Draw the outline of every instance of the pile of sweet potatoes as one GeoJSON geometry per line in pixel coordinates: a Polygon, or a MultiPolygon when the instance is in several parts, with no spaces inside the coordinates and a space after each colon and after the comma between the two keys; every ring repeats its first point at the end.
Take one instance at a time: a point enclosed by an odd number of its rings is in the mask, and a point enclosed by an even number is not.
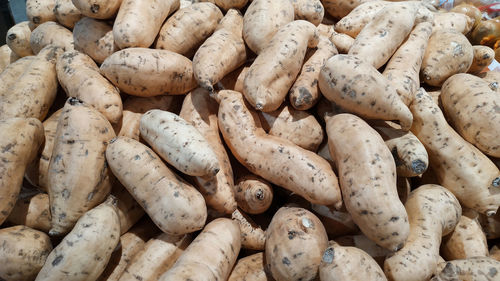
{"type": "Polygon", "coordinates": [[[149,0],[27,0],[28,21],[12,26],[7,35],[7,44],[0,49],[0,280],[138,280],[143,281],[304,280],[500,280],[500,213],[500,72],[483,72],[496,56],[490,47],[470,44],[471,32],[481,19],[472,5],[442,12],[431,1],[301,0],[213,0],[209,1],[149,0]]]}

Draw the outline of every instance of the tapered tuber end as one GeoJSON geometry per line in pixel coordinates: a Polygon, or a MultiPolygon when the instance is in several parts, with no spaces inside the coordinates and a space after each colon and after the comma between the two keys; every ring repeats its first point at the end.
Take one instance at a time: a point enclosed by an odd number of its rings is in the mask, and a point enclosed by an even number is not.
{"type": "Polygon", "coordinates": [[[493,210],[491,211],[487,211],[486,214],[488,217],[494,216],[496,213],[497,212],[493,210]]]}
{"type": "Polygon", "coordinates": [[[111,144],[117,141],[117,139],[119,138],[115,137],[109,141],[109,144],[111,144]]]}
{"type": "Polygon", "coordinates": [[[499,86],[498,82],[493,82],[488,85],[490,89],[494,91],[498,90],[499,86]]]}
{"type": "Polygon", "coordinates": [[[62,233],[54,229],[50,229],[48,233],[50,237],[51,236],[60,236],[61,234],[62,233]]]}
{"type": "Polygon", "coordinates": [[[15,33],[10,33],[12,34],[8,34],[7,39],[13,41],[11,40],[15,40],[17,37],[15,33]]]}
{"type": "Polygon", "coordinates": [[[498,178],[495,178],[492,182],[493,187],[499,187],[500,185],[500,177],[496,177],[498,178]]]}
{"type": "Polygon", "coordinates": [[[255,194],[256,199],[260,200],[260,201],[264,199],[264,192],[262,191],[263,190],[259,188],[255,194]]]}
{"type": "Polygon", "coordinates": [[[325,251],[322,258],[322,261],[326,263],[332,263],[334,258],[334,255],[335,253],[333,248],[330,247],[325,250],[325,251]]]}
{"type": "Polygon", "coordinates": [[[427,168],[427,166],[425,162],[419,159],[418,160],[412,161],[411,167],[414,173],[416,174],[420,174],[424,173],[427,168]]]}
{"type": "Polygon", "coordinates": [[[78,105],[83,103],[82,101],[77,98],[73,97],[71,97],[68,99],[68,103],[73,106],[78,105]]]}
{"type": "Polygon", "coordinates": [[[394,251],[392,252],[397,252],[399,250],[404,247],[404,243],[401,243],[397,245],[392,249],[394,251]]]}
{"type": "Polygon", "coordinates": [[[213,169],[212,173],[214,176],[217,175],[217,174],[220,170],[220,168],[217,168],[213,169]]]}
{"type": "Polygon", "coordinates": [[[338,202],[333,205],[336,210],[341,210],[342,206],[342,200],[339,200],[338,202]]]}
{"type": "Polygon", "coordinates": [[[105,202],[104,203],[108,205],[117,206],[118,202],[118,200],[115,196],[110,194],[107,198],[105,202]]]}
{"type": "Polygon", "coordinates": [[[257,103],[255,106],[256,109],[260,111],[264,108],[263,104],[261,103],[257,103]]]}

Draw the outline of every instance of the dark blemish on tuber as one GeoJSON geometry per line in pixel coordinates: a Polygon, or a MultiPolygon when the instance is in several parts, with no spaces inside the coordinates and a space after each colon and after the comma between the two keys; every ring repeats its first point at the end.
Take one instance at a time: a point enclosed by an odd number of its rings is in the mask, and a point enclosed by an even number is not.
{"type": "Polygon", "coordinates": [[[288,266],[292,264],[291,263],[290,260],[286,257],[285,256],[282,260],[282,263],[288,266]]]}
{"type": "Polygon", "coordinates": [[[422,160],[418,159],[414,161],[412,161],[412,167],[411,167],[413,171],[417,174],[421,174],[422,173],[426,170],[427,166],[422,160]]]}
{"type": "Polygon", "coordinates": [[[322,258],[322,261],[326,263],[332,263],[334,258],[334,249],[330,247],[325,250],[325,251],[322,258]]]}
{"type": "Polygon", "coordinates": [[[98,12],[100,8],[101,7],[97,4],[93,4],[90,8],[91,12],[94,13],[98,13],[98,12]]]}
{"type": "Polygon", "coordinates": [[[17,38],[16,34],[12,33],[7,36],[8,40],[15,40],[17,38]]]}
{"type": "Polygon", "coordinates": [[[52,266],[55,266],[59,264],[63,258],[63,255],[58,255],[60,256],[56,256],[56,257],[52,262],[52,266]]]}

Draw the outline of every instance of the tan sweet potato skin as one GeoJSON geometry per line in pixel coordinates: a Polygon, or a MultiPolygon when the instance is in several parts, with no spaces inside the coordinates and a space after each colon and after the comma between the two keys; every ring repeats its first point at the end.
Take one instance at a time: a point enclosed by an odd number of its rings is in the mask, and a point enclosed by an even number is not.
{"type": "Polygon", "coordinates": [[[366,24],[370,22],[377,13],[390,3],[389,1],[363,1],[363,3],[360,3],[339,20],[335,25],[335,30],[340,33],[346,34],[353,38],[355,38],[366,24]]]}
{"type": "Polygon", "coordinates": [[[488,247],[486,237],[478,221],[462,215],[457,225],[452,233],[448,236],[443,238],[441,246],[441,256],[446,260],[451,260],[464,259],[472,257],[485,257],[489,255],[488,247]]]}
{"type": "Polygon", "coordinates": [[[259,226],[245,213],[239,209],[236,209],[232,214],[232,219],[237,222],[240,228],[241,236],[241,246],[243,249],[258,250],[264,250],[266,238],[265,235],[265,231],[259,226]]]}
{"type": "Polygon", "coordinates": [[[443,269],[434,276],[430,281],[444,281],[461,280],[465,281],[482,280],[497,280],[500,273],[500,262],[494,259],[487,257],[472,257],[472,258],[449,261],[442,264],[443,269]]]}
{"type": "Polygon", "coordinates": [[[488,46],[476,45],[477,46],[472,46],[473,50],[473,61],[470,67],[467,72],[473,74],[477,75],[478,74],[489,65],[490,65],[493,60],[495,56],[495,51],[489,47],[488,46]]]}
{"type": "Polygon", "coordinates": [[[74,43],[73,36],[72,32],[61,25],[53,21],[49,21],[44,23],[40,25],[32,31],[30,38],[30,45],[32,50],[34,54],[38,54],[43,48],[49,45],[54,45],[64,49],[65,51],[74,50],[74,43]]]}
{"type": "Polygon", "coordinates": [[[50,212],[49,197],[47,193],[38,193],[34,195],[27,192],[22,191],[11,213],[7,219],[7,221],[17,225],[24,225],[28,227],[48,233],[50,229],[51,216],[50,212]]]}
{"type": "Polygon", "coordinates": [[[354,42],[354,39],[350,36],[346,34],[333,31],[329,38],[330,40],[335,46],[340,54],[347,54],[352,46],[354,42]]]}
{"type": "Polygon", "coordinates": [[[264,255],[263,251],[255,254],[242,258],[238,260],[229,277],[228,281],[265,281],[272,280],[272,277],[268,275],[265,271],[265,266],[264,255]]]}
{"type": "Polygon", "coordinates": [[[0,277],[4,280],[33,280],[41,269],[52,249],[52,245],[49,237],[44,233],[25,226],[15,226],[1,229],[0,230],[0,242],[2,246],[0,249],[0,261],[3,265],[0,269],[0,277]]]}
{"type": "Polygon", "coordinates": [[[23,21],[13,26],[7,31],[6,40],[8,46],[17,56],[22,57],[33,55],[31,48],[30,42],[31,30],[28,25],[30,23],[27,21],[23,21]]]}
{"type": "Polygon", "coordinates": [[[354,9],[358,6],[366,2],[371,2],[371,0],[357,0],[353,1],[343,0],[337,1],[339,0],[322,0],[323,5],[327,12],[332,16],[336,18],[340,19],[346,16],[347,15],[354,9]]]}
{"type": "Polygon", "coordinates": [[[317,26],[322,22],[325,13],[324,8],[320,0],[291,0],[294,7],[294,14],[296,20],[306,20],[312,23],[317,26]]]}
{"type": "Polygon", "coordinates": [[[9,65],[14,62],[19,58],[10,48],[7,44],[0,46],[0,73],[9,65]]]}
{"type": "Polygon", "coordinates": [[[56,4],[54,10],[57,21],[63,25],[68,28],[73,29],[75,23],[79,21],[83,16],[79,9],[77,9],[71,0],[56,0],[56,4]]]}
{"type": "Polygon", "coordinates": [[[45,22],[50,21],[56,21],[54,10],[56,4],[56,0],[26,0],[26,14],[31,24],[35,27],[45,22]]]}
{"type": "Polygon", "coordinates": [[[471,30],[474,25],[475,20],[467,15],[462,13],[458,13],[450,11],[445,13],[434,13],[433,30],[448,30],[453,29],[463,34],[468,34],[471,30]]]}
{"type": "Polygon", "coordinates": [[[120,233],[124,234],[144,216],[145,212],[143,208],[140,205],[127,190],[114,176],[111,179],[112,184],[112,188],[111,193],[117,200],[117,212],[119,216],[120,224],[120,233]]]}
{"type": "MultiPolygon", "coordinates": [[[[248,0],[202,0],[198,2],[210,2],[215,4],[220,8],[226,11],[230,10],[231,9],[240,9],[244,7],[248,2],[248,0]]],[[[253,0],[249,0],[251,1],[253,0]]]]}
{"type": "Polygon", "coordinates": [[[272,202],[274,196],[273,189],[270,183],[258,176],[248,173],[248,174],[238,177],[236,181],[235,189],[235,198],[239,207],[245,212],[251,214],[259,214],[265,212],[270,206],[272,202]]]}
{"type": "Polygon", "coordinates": [[[96,63],[101,63],[108,57],[119,49],[113,38],[112,25],[108,24],[107,22],[87,17],[84,17],[76,23],[73,29],[74,47],[77,50],[84,53],[93,58],[96,63]]]}
{"type": "Polygon", "coordinates": [[[118,11],[122,3],[122,0],[72,0],[73,5],[80,10],[83,15],[89,17],[99,19],[108,19],[113,17],[118,11]]]}

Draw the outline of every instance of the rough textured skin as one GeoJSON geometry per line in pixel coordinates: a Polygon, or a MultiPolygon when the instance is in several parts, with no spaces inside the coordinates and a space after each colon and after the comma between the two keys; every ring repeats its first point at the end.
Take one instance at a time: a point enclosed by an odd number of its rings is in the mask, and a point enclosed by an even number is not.
{"type": "Polygon", "coordinates": [[[402,101],[408,106],[410,105],[416,92],[420,86],[420,82],[419,75],[422,62],[427,45],[428,40],[433,30],[431,22],[423,22],[416,25],[415,26],[406,41],[401,45],[388,62],[382,74],[388,79],[390,83],[396,90],[402,101]]]}
{"type": "Polygon", "coordinates": [[[0,130],[2,133],[0,140],[0,159],[2,164],[0,167],[0,225],[4,222],[11,212],[15,205],[19,195],[25,171],[28,164],[34,160],[39,152],[44,141],[43,126],[39,120],[32,118],[9,118],[0,120],[0,130]]]}
{"type": "Polygon", "coordinates": [[[84,16],[99,19],[109,19],[116,15],[122,3],[122,0],[72,0],[73,5],[81,12],[84,16]]]}
{"type": "Polygon", "coordinates": [[[49,45],[53,45],[62,48],[66,51],[74,50],[74,44],[73,35],[71,31],[67,29],[63,26],[53,21],[49,21],[42,24],[32,31],[30,38],[30,45],[32,50],[34,54],[38,54],[42,49],[49,45]]]}
{"type": "Polygon", "coordinates": [[[363,1],[363,3],[358,3],[354,9],[344,16],[338,18],[342,18],[335,24],[335,30],[340,33],[346,34],[354,38],[355,38],[364,27],[367,24],[374,19],[374,16],[385,7],[392,2],[386,1],[363,1]]]}
{"type": "Polygon", "coordinates": [[[448,236],[443,238],[441,246],[441,254],[445,260],[453,260],[464,259],[474,257],[485,257],[489,255],[489,252],[486,237],[478,221],[462,215],[457,225],[452,233],[448,236]]]}
{"type": "Polygon", "coordinates": [[[481,73],[480,77],[484,80],[488,82],[490,86],[490,89],[496,91],[496,92],[500,92],[500,73],[496,71],[488,71],[484,73],[481,73]]]}
{"type": "Polygon", "coordinates": [[[159,280],[162,281],[188,280],[197,281],[208,281],[227,280],[232,268],[235,263],[241,247],[240,234],[240,230],[237,223],[227,218],[218,218],[207,224],[203,230],[196,238],[186,249],[171,269],[162,275],[159,280]]]}
{"type": "Polygon", "coordinates": [[[10,48],[7,44],[0,46],[0,73],[9,65],[19,59],[19,58],[10,48]]]}
{"type": "Polygon", "coordinates": [[[362,281],[366,280],[381,281],[387,281],[383,271],[374,259],[364,251],[355,247],[344,247],[334,242],[330,242],[328,247],[324,252],[319,269],[320,281],[326,281],[357,280],[362,281]]]}
{"type": "Polygon", "coordinates": [[[340,114],[326,119],[326,124],[330,153],[334,158],[338,171],[343,200],[347,210],[365,235],[381,246],[394,251],[400,249],[404,244],[408,236],[409,230],[408,218],[403,205],[399,200],[396,185],[396,167],[390,151],[379,134],[360,118],[351,114],[340,114]],[[364,171],[360,175],[359,171],[364,171]]]}
{"type": "MultiPolygon", "coordinates": [[[[54,10],[55,15],[58,22],[68,28],[73,29],[75,23],[79,21],[83,16],[79,9],[77,9],[71,0],[56,0],[56,4],[54,10]]],[[[106,1],[109,2],[114,2],[112,1],[106,1]]]]}
{"type": "Polygon", "coordinates": [[[243,24],[243,37],[247,45],[254,53],[259,54],[269,44],[275,33],[277,33],[279,29],[294,20],[294,6],[290,0],[253,0],[245,12],[243,24]]]}
{"type": "Polygon", "coordinates": [[[55,21],[56,17],[54,11],[55,6],[56,4],[56,0],[26,0],[26,14],[32,26],[36,27],[41,24],[48,21],[55,21]]]}
{"type": "Polygon", "coordinates": [[[208,37],[198,49],[193,58],[193,69],[196,80],[200,86],[210,91],[213,91],[213,85],[220,81],[222,78],[242,65],[247,59],[245,44],[242,37],[243,18],[238,10],[231,9],[220,22],[212,36],[208,37]]]}
{"type": "Polygon", "coordinates": [[[141,251],[137,253],[128,265],[122,275],[120,276],[119,281],[135,281],[139,280],[144,281],[156,281],[165,272],[169,270],[192,241],[192,238],[188,235],[175,236],[163,233],[158,236],[149,240],[141,251]]]}
{"type": "Polygon", "coordinates": [[[104,270],[110,258],[113,251],[119,242],[120,236],[120,227],[118,215],[116,211],[116,201],[111,195],[106,201],[87,212],[80,218],[73,229],[68,233],[57,247],[51,252],[35,281],[57,281],[61,280],[90,281],[96,280],[104,270]]]}
{"type": "Polygon", "coordinates": [[[44,264],[49,254],[52,249],[52,245],[49,236],[44,233],[25,226],[15,226],[1,229],[0,230],[0,243],[2,246],[0,249],[0,261],[3,265],[0,269],[0,279],[10,281],[34,280],[34,279],[44,264]]]}
{"type": "Polygon", "coordinates": [[[244,175],[237,178],[235,188],[235,198],[239,207],[245,212],[251,214],[260,214],[266,211],[270,206],[274,198],[273,193],[273,189],[270,183],[258,176],[249,173],[244,175]]]}
{"type": "Polygon", "coordinates": [[[43,121],[57,94],[57,79],[55,67],[57,56],[62,53],[62,49],[52,46],[48,46],[35,57],[27,57],[22,59],[16,66],[12,65],[15,69],[10,73],[3,72],[0,77],[3,85],[0,85],[0,119],[4,119],[12,117],[35,118],[43,121]]]}
{"type": "Polygon", "coordinates": [[[93,208],[105,200],[111,190],[110,173],[104,154],[109,141],[115,136],[112,126],[98,111],[76,99],[70,97],[64,107],[58,122],[54,144],[48,172],[48,190],[50,201],[52,220],[50,234],[55,236],[62,235],[70,231],[78,220],[84,213],[93,208]]]}
{"type": "Polygon", "coordinates": [[[295,20],[305,20],[310,22],[317,26],[322,22],[324,15],[324,9],[322,4],[320,0],[291,0],[294,7],[294,12],[295,20]]]}
{"type": "Polygon", "coordinates": [[[31,48],[30,42],[31,30],[29,27],[29,21],[23,21],[13,26],[7,31],[6,38],[6,42],[9,47],[17,56],[22,57],[33,55],[31,48]]]}
{"type": "Polygon", "coordinates": [[[480,215],[479,215],[478,219],[485,234],[487,239],[493,239],[500,238],[500,213],[498,213],[492,216],[480,215]]]}
{"type": "Polygon", "coordinates": [[[113,35],[115,43],[122,49],[133,47],[142,47],[146,48],[152,45],[159,32],[161,27],[167,16],[179,8],[180,3],[179,0],[123,0],[113,26],[113,35]]]}
{"type": "Polygon", "coordinates": [[[335,31],[333,31],[329,38],[332,43],[333,43],[340,54],[347,54],[352,46],[354,42],[354,38],[348,35],[343,33],[339,33],[335,31]]]}
{"type": "Polygon", "coordinates": [[[413,190],[405,205],[407,211],[410,224],[410,234],[404,247],[393,255],[385,260],[384,267],[384,272],[389,280],[402,280],[407,281],[420,280],[424,281],[429,279],[435,271],[439,260],[439,249],[442,236],[452,232],[461,217],[461,208],[459,202],[452,193],[443,187],[438,185],[428,184],[413,190]]]}
{"type": "Polygon", "coordinates": [[[468,70],[467,72],[473,74],[477,75],[478,74],[489,65],[490,65],[493,60],[495,57],[495,51],[491,48],[487,46],[477,45],[476,46],[472,46],[473,50],[473,60],[472,64],[468,70]]]}
{"type": "Polygon", "coordinates": [[[349,235],[335,238],[335,242],[343,246],[354,247],[358,249],[363,251],[376,261],[379,266],[383,267],[383,264],[387,256],[392,253],[392,252],[378,245],[363,234],[358,234],[356,235],[349,235]]]}
{"type": "Polygon", "coordinates": [[[166,161],[177,169],[185,174],[193,176],[215,176],[220,170],[219,161],[213,148],[200,132],[191,124],[174,113],[155,109],[147,112],[141,117],[140,126],[141,137],[166,161]]]}
{"type": "Polygon", "coordinates": [[[117,137],[108,147],[106,151],[106,159],[113,173],[143,208],[153,221],[163,232],[174,235],[179,235],[196,231],[201,229],[205,223],[207,212],[205,203],[202,196],[198,191],[172,172],[151,149],[137,141],[124,137],[117,137]]]}
{"type": "Polygon", "coordinates": [[[298,20],[287,24],[278,30],[266,46],[261,51],[250,67],[244,79],[243,89],[243,93],[250,104],[258,110],[267,112],[276,110],[282,103],[300,71],[304,60],[307,48],[317,47],[319,39],[319,35],[314,25],[309,22],[302,20],[298,20]]]}
{"type": "Polygon", "coordinates": [[[403,130],[407,130],[411,127],[412,121],[412,114],[406,105],[402,102],[395,89],[391,86],[389,81],[371,65],[355,57],[348,55],[337,55],[327,60],[320,73],[319,80],[319,87],[324,96],[344,109],[369,119],[398,120],[403,130]]]}
{"type": "Polygon", "coordinates": [[[467,281],[483,281],[498,280],[500,273],[500,262],[494,259],[487,257],[472,257],[472,258],[449,261],[441,265],[445,268],[430,280],[433,281],[452,281],[456,280],[467,281]]]}
{"type": "Polygon", "coordinates": [[[446,115],[449,119],[451,124],[464,139],[473,144],[483,152],[488,155],[495,157],[500,158],[500,107],[500,97],[499,93],[493,90],[491,84],[476,76],[468,74],[456,74],[448,79],[443,85],[440,97],[446,115]]]}
{"type": "Polygon", "coordinates": [[[458,5],[453,7],[450,11],[451,12],[459,13],[467,15],[469,17],[474,20],[473,24],[473,28],[477,27],[480,23],[482,18],[482,12],[475,6],[471,3],[462,3],[458,5]]]}
{"type": "Polygon", "coordinates": [[[321,69],[327,60],[327,59],[339,53],[338,52],[334,44],[326,36],[320,36],[319,42],[316,48],[308,51],[306,54],[306,59],[298,76],[289,92],[289,97],[291,105],[296,109],[301,110],[306,110],[312,108],[317,102],[321,96],[318,85],[318,79],[321,69]]]}
{"type": "Polygon", "coordinates": [[[240,228],[241,236],[241,246],[243,249],[258,250],[264,250],[266,241],[265,232],[245,213],[237,209],[232,214],[232,219],[237,222],[240,228]]]}
{"type": "Polygon", "coordinates": [[[111,180],[112,186],[111,194],[116,197],[117,201],[117,212],[119,216],[121,229],[120,233],[123,234],[127,232],[130,228],[138,222],[145,213],[144,209],[140,205],[120,182],[113,176],[111,180]]]}
{"type": "Polygon", "coordinates": [[[473,27],[475,22],[475,19],[468,16],[462,13],[458,13],[450,11],[445,13],[435,13],[434,17],[433,26],[433,30],[437,31],[438,30],[455,30],[465,35],[469,33],[473,27]]]}
{"type": "Polygon", "coordinates": [[[266,134],[258,122],[258,117],[255,112],[250,111],[241,94],[237,92],[225,90],[218,93],[219,108],[218,117],[219,127],[226,143],[236,158],[241,163],[250,171],[277,185],[281,186],[297,194],[314,203],[341,206],[341,197],[337,179],[328,162],[314,153],[304,149],[284,139],[266,134]],[[273,161],[264,161],[270,157],[273,161]]]}
{"type": "Polygon", "coordinates": [[[457,31],[447,29],[449,30],[440,30],[436,31],[430,36],[421,67],[421,73],[422,81],[431,86],[440,86],[451,76],[458,73],[463,73],[467,71],[472,64],[473,58],[473,52],[472,45],[464,35],[457,31]]]}
{"type": "Polygon", "coordinates": [[[255,254],[247,256],[238,260],[229,277],[228,281],[265,281],[272,280],[272,277],[267,275],[265,271],[265,266],[264,255],[263,251],[255,254]]]}
{"type": "Polygon", "coordinates": [[[34,195],[32,190],[28,191],[22,190],[12,211],[7,220],[8,221],[16,225],[24,225],[28,227],[48,233],[50,229],[51,216],[50,211],[49,198],[48,194],[36,192],[34,195]]]}
{"type": "Polygon", "coordinates": [[[328,238],[324,227],[321,222],[314,214],[303,208],[289,207],[281,207],[274,215],[266,232],[265,259],[267,268],[270,272],[275,280],[282,281],[312,280],[317,276],[322,254],[328,243],[328,238]]]}
{"type": "Polygon", "coordinates": [[[421,88],[412,104],[411,109],[415,119],[411,130],[424,145],[429,155],[430,165],[436,173],[439,183],[451,191],[465,207],[473,209],[481,213],[489,215],[495,214],[500,204],[500,195],[497,190],[500,185],[500,170],[481,151],[465,140],[448,125],[442,112],[429,95],[421,88]]]}
{"type": "MultiPolygon", "coordinates": [[[[231,9],[240,9],[244,7],[248,2],[248,0],[202,0],[198,2],[210,2],[216,4],[219,8],[224,10],[227,11],[231,9]]],[[[251,1],[253,0],[249,0],[251,1]]]]}
{"type": "Polygon", "coordinates": [[[84,17],[76,23],[73,29],[74,47],[77,50],[86,54],[94,59],[95,62],[101,63],[110,55],[119,50],[118,46],[115,43],[113,37],[112,26],[105,21],[101,21],[87,17],[84,17]]]}
{"type": "Polygon", "coordinates": [[[181,94],[185,94],[196,86],[196,81],[193,74],[192,62],[188,58],[170,51],[141,48],[130,48],[118,51],[109,56],[102,64],[100,68],[102,74],[122,91],[131,95],[146,97],[168,94],[172,95],[181,94]]]}
{"type": "MultiPolygon", "coordinates": [[[[214,177],[210,176],[202,176],[194,178],[194,181],[200,191],[203,195],[208,206],[217,211],[228,214],[232,213],[236,208],[237,204],[235,199],[233,173],[231,165],[226,151],[220,137],[217,119],[218,104],[214,100],[210,98],[208,92],[199,88],[187,95],[184,100],[179,116],[185,120],[195,128],[203,137],[207,142],[210,148],[215,154],[218,165],[220,169],[214,177]]],[[[186,142],[186,139],[181,140],[186,142]]]]}
{"type": "Polygon", "coordinates": [[[156,49],[165,49],[191,58],[198,48],[215,30],[219,21],[222,19],[223,15],[219,8],[212,3],[208,2],[202,3],[195,3],[178,11],[169,18],[161,28],[158,35],[158,39],[155,46],[156,49]]]}
{"type": "Polygon", "coordinates": [[[321,1],[328,14],[338,19],[341,19],[347,15],[354,9],[358,6],[366,2],[370,2],[373,0],[356,0],[352,1],[348,0],[323,0],[321,1]]]}

